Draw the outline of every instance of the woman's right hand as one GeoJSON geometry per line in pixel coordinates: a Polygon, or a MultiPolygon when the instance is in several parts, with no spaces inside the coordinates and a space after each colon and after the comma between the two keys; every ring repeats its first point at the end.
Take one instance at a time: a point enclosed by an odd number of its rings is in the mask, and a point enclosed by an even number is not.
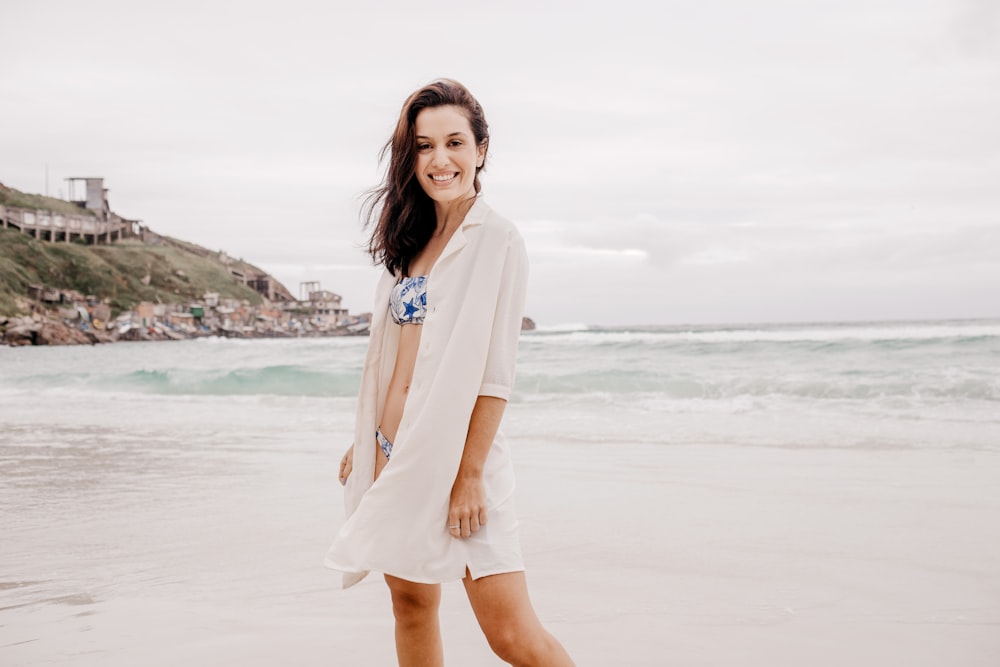
{"type": "Polygon", "coordinates": [[[353,468],[353,463],[354,445],[353,443],[345,453],[341,460],[340,465],[339,480],[342,485],[346,485],[346,481],[350,475],[353,468]]]}

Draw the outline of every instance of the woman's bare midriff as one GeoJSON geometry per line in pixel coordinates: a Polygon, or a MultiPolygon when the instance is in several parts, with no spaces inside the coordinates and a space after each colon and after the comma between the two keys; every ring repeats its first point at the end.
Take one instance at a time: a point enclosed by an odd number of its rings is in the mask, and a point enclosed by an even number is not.
{"type": "MultiPolygon", "coordinates": [[[[410,385],[412,381],[419,345],[422,325],[416,324],[400,325],[401,327],[395,364],[386,397],[380,425],[381,432],[389,441],[395,443],[410,385]]],[[[372,444],[376,451],[375,478],[377,479],[388,460],[373,437],[372,444]]]]}

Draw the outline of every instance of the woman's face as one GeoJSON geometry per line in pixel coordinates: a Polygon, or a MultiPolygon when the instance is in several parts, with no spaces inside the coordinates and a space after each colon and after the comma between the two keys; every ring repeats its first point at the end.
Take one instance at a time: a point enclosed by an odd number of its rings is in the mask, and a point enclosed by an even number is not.
{"type": "Polygon", "coordinates": [[[437,203],[447,203],[476,196],[474,184],[477,168],[482,165],[485,155],[485,147],[477,145],[468,119],[459,107],[449,105],[427,108],[420,111],[416,118],[415,127],[417,155],[415,172],[419,183],[428,196],[437,203]]]}

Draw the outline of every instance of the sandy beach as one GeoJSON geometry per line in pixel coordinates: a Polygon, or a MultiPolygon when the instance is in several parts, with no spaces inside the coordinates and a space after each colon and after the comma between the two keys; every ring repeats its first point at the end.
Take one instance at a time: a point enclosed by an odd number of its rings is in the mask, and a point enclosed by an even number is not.
{"type": "MultiPolygon", "coordinates": [[[[670,449],[636,445],[610,454],[552,442],[518,442],[522,534],[535,604],[547,625],[563,640],[581,666],[630,665],[995,665],[1000,654],[1000,574],[1000,457],[992,453],[795,451],[779,449],[738,450],[723,445],[670,449]]],[[[6,606],[0,613],[4,665],[274,665],[392,665],[392,627],[385,585],[374,575],[354,589],[339,591],[336,574],[318,566],[329,535],[341,517],[329,454],[315,442],[280,471],[249,468],[227,476],[229,487],[197,491],[194,496],[211,502],[211,511],[165,489],[132,506],[66,508],[38,520],[49,521],[47,554],[17,554],[18,536],[7,531],[4,561],[37,581],[4,581],[6,606]]],[[[449,665],[497,665],[476,627],[459,584],[446,587],[442,613],[449,665]]]]}

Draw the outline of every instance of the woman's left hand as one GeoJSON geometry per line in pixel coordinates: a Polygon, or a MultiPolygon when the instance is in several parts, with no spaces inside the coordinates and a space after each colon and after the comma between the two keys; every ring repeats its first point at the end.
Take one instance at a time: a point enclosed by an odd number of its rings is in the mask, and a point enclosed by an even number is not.
{"type": "Polygon", "coordinates": [[[482,478],[477,476],[460,476],[456,480],[452,489],[448,517],[448,527],[450,534],[454,537],[468,538],[487,523],[487,517],[486,496],[482,478]]]}
{"type": "Polygon", "coordinates": [[[353,443],[343,456],[340,463],[339,480],[342,485],[346,485],[347,480],[353,469],[353,463],[354,445],[353,443]]]}

